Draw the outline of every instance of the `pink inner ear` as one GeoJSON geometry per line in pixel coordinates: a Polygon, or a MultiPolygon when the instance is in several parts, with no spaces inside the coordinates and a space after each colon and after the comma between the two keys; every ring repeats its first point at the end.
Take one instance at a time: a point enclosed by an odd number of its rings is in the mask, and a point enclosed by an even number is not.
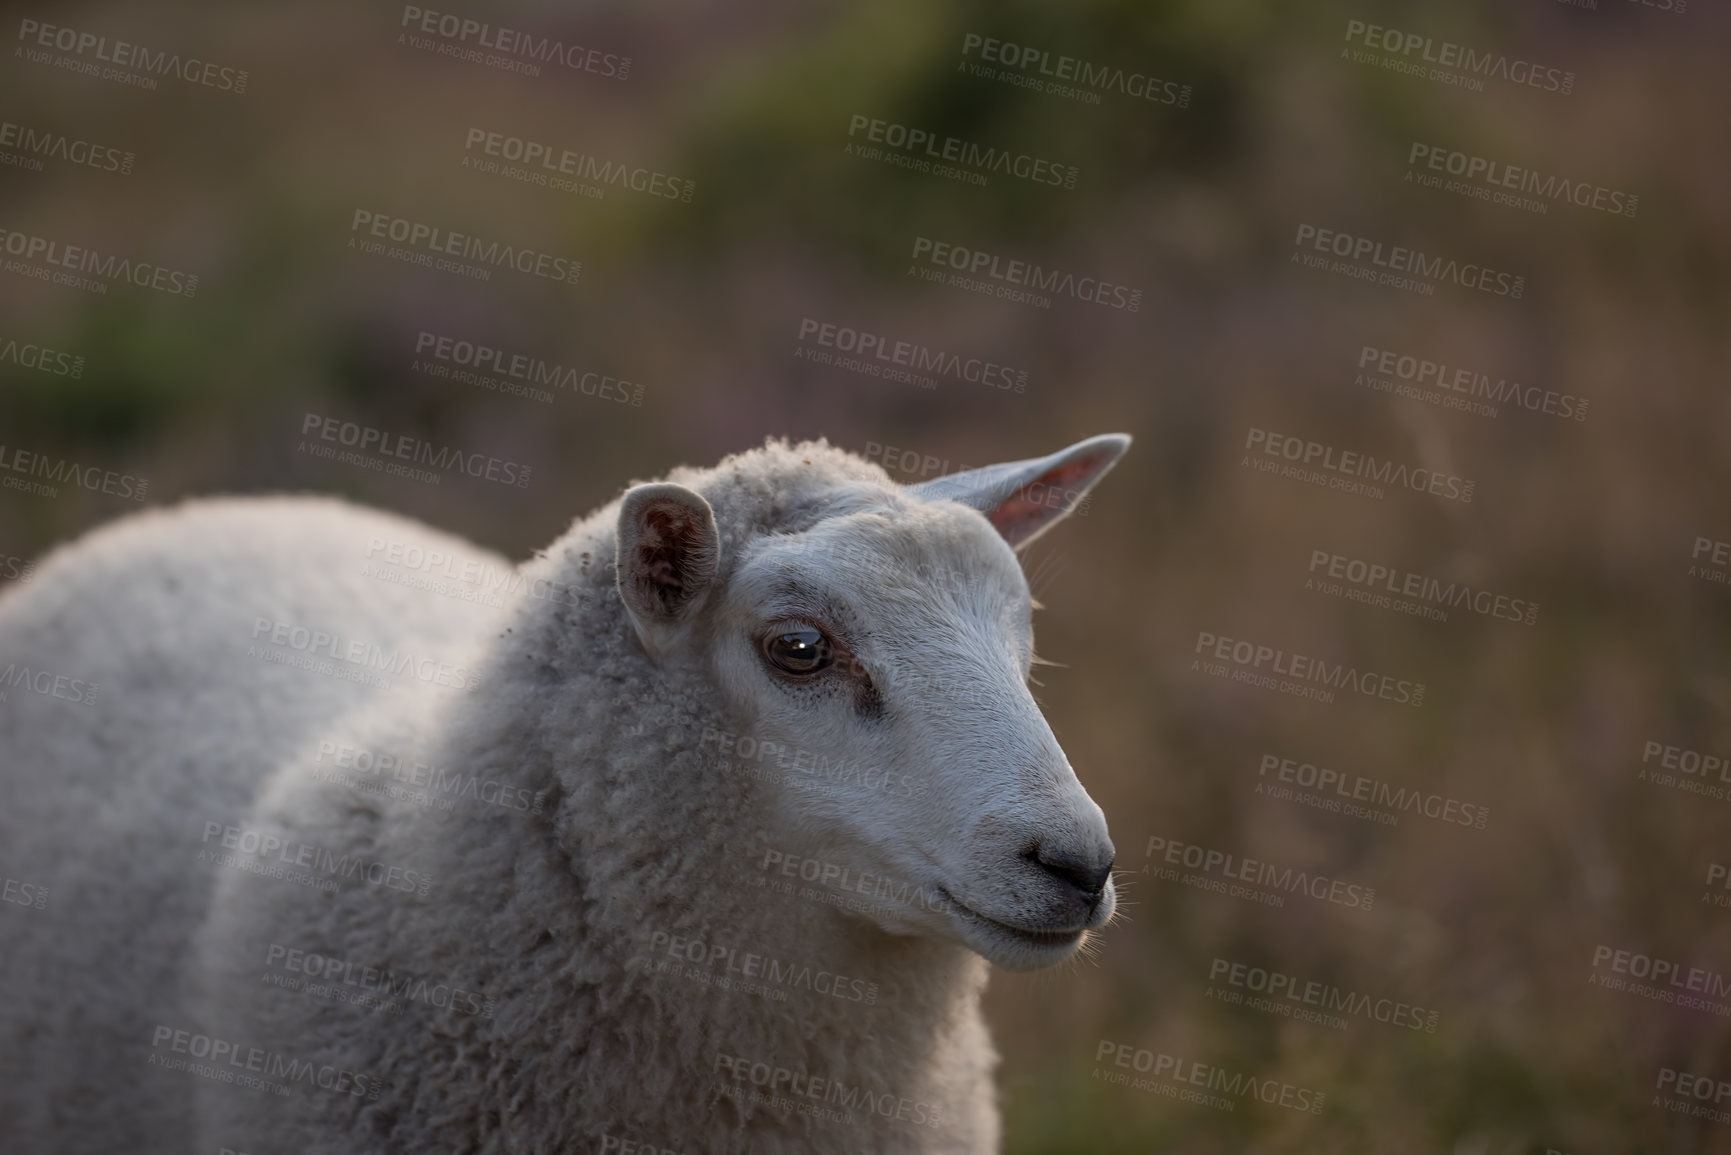
{"type": "Polygon", "coordinates": [[[1098,454],[1084,456],[1054,467],[1011,493],[988,513],[988,519],[1013,548],[1031,537],[1045,525],[1067,512],[1080,500],[1082,488],[1100,471],[1101,459],[1098,454]]]}

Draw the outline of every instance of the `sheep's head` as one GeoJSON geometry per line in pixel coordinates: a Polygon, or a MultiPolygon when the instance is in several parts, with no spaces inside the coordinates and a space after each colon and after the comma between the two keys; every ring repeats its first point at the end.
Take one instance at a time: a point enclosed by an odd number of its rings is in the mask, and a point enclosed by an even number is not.
{"type": "Polygon", "coordinates": [[[713,507],[694,490],[668,483],[635,486],[621,504],[618,552],[618,588],[641,640],[658,659],[701,663],[752,746],[754,767],[766,768],[779,824],[825,860],[878,879],[868,917],[887,930],[955,939],[1005,969],[1030,970],[1067,958],[1114,910],[1113,849],[1102,812],[1079,783],[1028,688],[1033,656],[1030,591],[1015,553],[1067,514],[1130,445],[1128,436],[1104,434],[1047,457],[963,472],[911,487],[858,479],[835,483],[792,525],[749,535],[724,560],[713,507]]]}

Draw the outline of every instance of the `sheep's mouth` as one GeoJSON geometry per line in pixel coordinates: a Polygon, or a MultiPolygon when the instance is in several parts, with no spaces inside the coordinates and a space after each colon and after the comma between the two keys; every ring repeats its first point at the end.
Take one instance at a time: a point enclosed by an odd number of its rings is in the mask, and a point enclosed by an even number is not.
{"type": "Polygon", "coordinates": [[[1045,950],[1072,947],[1086,932],[1086,926],[1067,930],[1040,930],[1024,928],[992,918],[964,904],[946,889],[939,887],[939,892],[966,922],[1015,941],[1019,944],[1045,950]]]}

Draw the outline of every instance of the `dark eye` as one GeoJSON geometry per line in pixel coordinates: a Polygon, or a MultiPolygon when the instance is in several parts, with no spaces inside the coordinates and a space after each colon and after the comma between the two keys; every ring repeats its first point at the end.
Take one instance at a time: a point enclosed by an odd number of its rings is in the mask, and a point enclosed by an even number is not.
{"type": "Polygon", "coordinates": [[[778,631],[765,638],[764,649],[765,655],[772,664],[786,673],[800,675],[814,673],[829,666],[833,657],[832,644],[822,632],[811,626],[796,626],[778,631]]]}

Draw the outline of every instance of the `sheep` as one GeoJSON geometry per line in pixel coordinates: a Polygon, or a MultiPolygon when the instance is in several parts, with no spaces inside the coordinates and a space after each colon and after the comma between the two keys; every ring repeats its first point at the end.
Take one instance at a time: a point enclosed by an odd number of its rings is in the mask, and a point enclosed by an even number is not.
{"type": "Polygon", "coordinates": [[[323,498],[204,501],[119,522],[53,554],[0,601],[0,662],[81,683],[92,701],[14,689],[0,706],[0,870],[47,888],[43,909],[9,908],[0,1009],[0,1130],[30,1149],[70,1152],[640,1152],[985,1152],[999,1149],[996,1054],[979,1008],[990,965],[1025,971],[1068,959],[1114,915],[1113,843],[1029,692],[1032,601],[1016,553],[1068,513],[1129,446],[1128,436],[1103,434],[1055,453],[899,487],[881,468],[824,442],[778,442],[630,488],[521,566],[412,522],[323,498]]]}

